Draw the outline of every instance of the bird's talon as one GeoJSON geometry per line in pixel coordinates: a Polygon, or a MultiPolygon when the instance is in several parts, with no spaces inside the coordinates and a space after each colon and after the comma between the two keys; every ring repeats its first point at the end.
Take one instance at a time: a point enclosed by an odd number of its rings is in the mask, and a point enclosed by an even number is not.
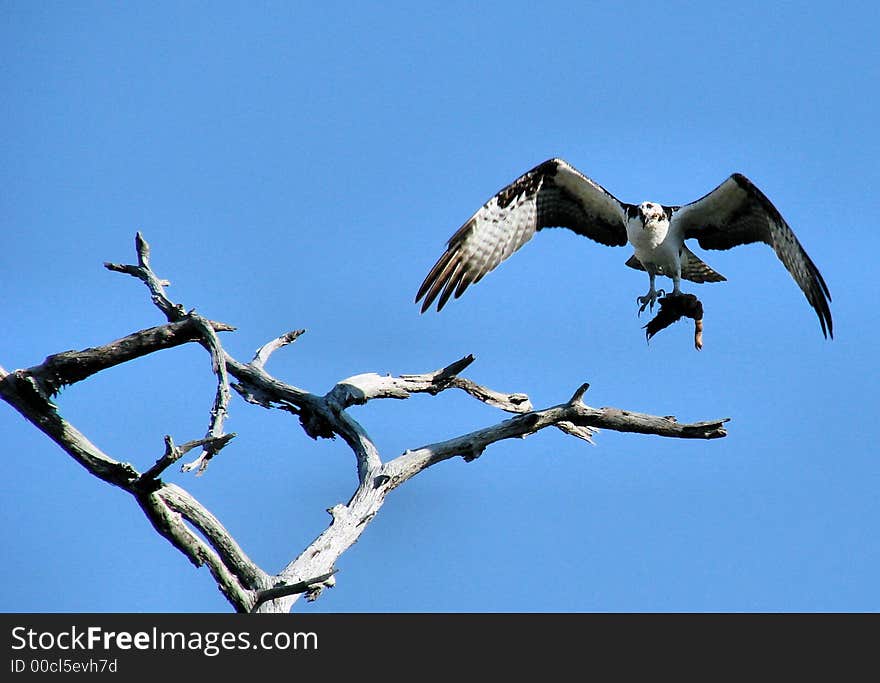
{"type": "Polygon", "coordinates": [[[652,311],[658,295],[657,291],[653,291],[643,296],[637,297],[637,303],[641,304],[638,313],[639,317],[648,307],[652,311]]]}

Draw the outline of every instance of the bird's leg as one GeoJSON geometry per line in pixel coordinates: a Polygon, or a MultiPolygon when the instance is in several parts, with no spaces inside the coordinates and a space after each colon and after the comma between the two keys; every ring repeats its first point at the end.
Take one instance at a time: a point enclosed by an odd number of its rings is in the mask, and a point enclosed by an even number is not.
{"type": "Polygon", "coordinates": [[[665,290],[655,290],[655,272],[648,270],[650,281],[649,291],[643,296],[637,297],[637,303],[640,304],[639,315],[649,306],[651,311],[652,311],[658,297],[665,294],[665,290]]]}

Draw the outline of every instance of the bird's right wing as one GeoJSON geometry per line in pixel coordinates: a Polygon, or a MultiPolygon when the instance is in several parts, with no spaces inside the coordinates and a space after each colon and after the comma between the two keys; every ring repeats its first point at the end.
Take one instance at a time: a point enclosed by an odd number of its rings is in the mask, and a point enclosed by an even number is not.
{"type": "Polygon", "coordinates": [[[448,241],[447,249],[428,274],[418,291],[415,301],[424,300],[420,311],[425,312],[437,299],[437,311],[441,310],[451,296],[459,297],[469,285],[478,281],[530,240],[537,230],[552,227],[565,227],[607,246],[623,246],[627,243],[626,226],[627,211],[634,211],[635,207],[621,202],[603,188],[561,159],[550,159],[537,166],[500,191],[480,208],[448,241]]]}
{"type": "Polygon", "coordinates": [[[779,259],[789,272],[818,316],[823,335],[833,337],[833,326],[830,308],[830,292],[820,272],[778,210],[760,189],[742,174],[734,173],[719,186],[698,200],[674,209],[674,219],[681,228],[685,238],[696,238],[702,248],[722,250],[759,241],[771,246],[779,259]]]}

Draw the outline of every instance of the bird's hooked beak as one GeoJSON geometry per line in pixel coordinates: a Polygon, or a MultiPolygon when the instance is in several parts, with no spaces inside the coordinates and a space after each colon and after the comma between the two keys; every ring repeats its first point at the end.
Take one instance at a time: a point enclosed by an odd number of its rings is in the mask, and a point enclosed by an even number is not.
{"type": "Polygon", "coordinates": [[[644,207],[640,207],[640,212],[642,220],[643,225],[643,229],[646,229],[648,222],[660,218],[656,213],[656,209],[652,207],[653,208],[644,207]]]}

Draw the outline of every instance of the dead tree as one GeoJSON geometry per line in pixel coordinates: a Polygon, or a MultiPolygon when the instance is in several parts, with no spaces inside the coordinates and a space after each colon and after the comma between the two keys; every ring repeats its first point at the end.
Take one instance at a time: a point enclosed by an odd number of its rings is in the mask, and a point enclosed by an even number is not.
{"type": "Polygon", "coordinates": [[[582,402],[589,385],[583,383],[566,402],[536,411],[525,394],[495,392],[460,375],[475,359],[469,355],[431,373],[392,376],[364,373],[340,381],[323,397],[274,378],[264,367],[273,352],[294,341],[303,331],[291,331],[263,345],[250,362],[239,362],[224,350],[217,333],[235,330],[230,325],[210,320],[170,300],[164,289],[169,283],[156,276],[150,264],[149,246],[139,233],[136,238],[137,265],[104,264],[108,269],[136,277],[143,282],[168,323],[134,333],[102,346],[52,355],[39,365],[9,372],[0,367],[0,396],[93,475],[131,494],[156,530],[197,566],[206,565],[221,591],[237,612],[288,612],[301,595],[312,601],[335,582],[336,559],[356,542],[392,491],[422,471],[457,455],[468,461],[478,458],[488,446],[506,438],[524,437],[551,426],[590,443],[598,428],[680,438],[712,439],[725,436],[724,419],[682,425],[671,417],[660,417],[611,408],[591,408],[582,402]],[[202,473],[236,435],[223,431],[232,390],[249,403],[294,414],[306,433],[314,439],[340,437],[352,449],[359,484],[348,502],[330,507],[331,523],[311,544],[278,573],[267,572],[254,563],[214,515],[182,487],[162,480],[162,473],[196,448],[200,453],[180,469],[202,473]],[[202,345],[210,355],[217,385],[206,434],[201,438],[177,445],[171,436],[164,436],[164,453],[143,471],[100,450],[61,415],[52,400],[59,390],[105,369],[157,351],[193,342],[202,345]],[[514,416],[499,423],[437,443],[412,448],[385,460],[366,430],[349,413],[348,408],[378,399],[405,399],[418,392],[433,395],[454,388],[514,416]]]}

